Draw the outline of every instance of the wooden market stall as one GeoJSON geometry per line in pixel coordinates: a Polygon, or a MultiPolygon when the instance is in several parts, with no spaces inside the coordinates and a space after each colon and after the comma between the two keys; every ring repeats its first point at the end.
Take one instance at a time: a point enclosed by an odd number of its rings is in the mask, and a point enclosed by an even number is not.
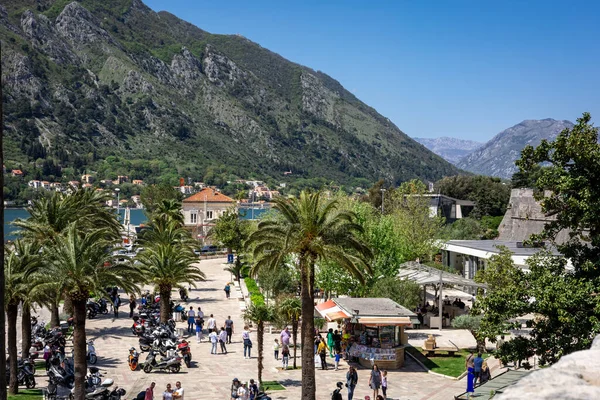
{"type": "Polygon", "coordinates": [[[412,326],[412,319],[416,319],[416,314],[387,298],[334,298],[320,304],[315,307],[318,313],[329,322],[337,322],[342,334],[342,349],[351,358],[357,360],[363,367],[370,367],[375,362],[381,369],[398,369],[404,365],[404,350],[407,340],[404,329],[412,326]]]}

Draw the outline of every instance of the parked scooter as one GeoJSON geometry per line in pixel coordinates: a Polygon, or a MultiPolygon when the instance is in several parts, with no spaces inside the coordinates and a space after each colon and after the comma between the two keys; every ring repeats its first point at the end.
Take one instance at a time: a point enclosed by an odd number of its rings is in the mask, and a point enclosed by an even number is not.
{"type": "Polygon", "coordinates": [[[95,348],[94,341],[90,339],[87,343],[87,350],[86,359],[89,363],[93,365],[96,364],[97,360],[97,356],[95,348]]]}
{"type": "Polygon", "coordinates": [[[145,373],[149,373],[153,370],[165,371],[169,371],[175,373],[179,372],[181,367],[181,362],[182,358],[177,356],[168,356],[157,360],[158,353],[151,349],[145,361],[143,370],[145,373]]]}
{"type": "MultiPolygon", "coordinates": [[[[34,375],[35,371],[33,364],[29,359],[19,359],[17,363],[17,380],[19,386],[25,386],[29,389],[35,388],[36,384],[34,375]]],[[[6,373],[6,382],[8,383],[10,380],[10,369],[7,360],[6,373]]]]}
{"type": "Polygon", "coordinates": [[[139,354],[134,347],[129,348],[128,363],[131,371],[136,371],[138,366],[139,356],[139,354]]]}

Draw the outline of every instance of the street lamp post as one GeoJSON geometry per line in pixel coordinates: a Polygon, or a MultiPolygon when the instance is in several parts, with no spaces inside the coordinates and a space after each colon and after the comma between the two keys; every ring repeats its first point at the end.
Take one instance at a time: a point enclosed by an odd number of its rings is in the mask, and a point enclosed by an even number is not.
{"type": "Polygon", "coordinates": [[[117,217],[120,223],[120,188],[115,188],[115,192],[117,193],[117,217]]]}
{"type": "Polygon", "coordinates": [[[382,188],[380,189],[381,193],[381,213],[383,216],[384,212],[384,194],[386,190],[385,188],[382,188]]]}

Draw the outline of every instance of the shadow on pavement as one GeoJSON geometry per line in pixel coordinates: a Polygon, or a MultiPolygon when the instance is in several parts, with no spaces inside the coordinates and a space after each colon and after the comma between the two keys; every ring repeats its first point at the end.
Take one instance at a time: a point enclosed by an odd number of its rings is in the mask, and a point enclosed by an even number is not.
{"type": "Polygon", "coordinates": [[[302,384],[301,380],[285,379],[283,380],[278,380],[278,383],[285,387],[300,387],[303,385],[302,384]]]}

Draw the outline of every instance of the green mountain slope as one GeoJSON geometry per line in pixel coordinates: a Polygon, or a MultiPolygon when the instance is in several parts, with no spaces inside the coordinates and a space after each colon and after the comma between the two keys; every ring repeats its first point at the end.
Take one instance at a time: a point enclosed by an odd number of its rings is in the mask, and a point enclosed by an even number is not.
{"type": "Polygon", "coordinates": [[[360,101],[328,75],[294,63],[238,35],[212,35],[166,12],[155,13],[138,0],[84,0],[77,2],[58,0],[4,0],[0,6],[0,37],[3,42],[2,58],[7,142],[5,154],[6,160],[33,166],[38,176],[75,174],[84,169],[93,169],[101,175],[127,174],[150,180],[159,176],[172,180],[182,175],[200,179],[217,171],[235,176],[246,176],[253,172],[264,177],[279,177],[286,171],[303,178],[320,177],[342,183],[365,182],[383,178],[396,183],[413,178],[433,180],[457,173],[457,169],[408,137],[386,118],[360,101]]]}

